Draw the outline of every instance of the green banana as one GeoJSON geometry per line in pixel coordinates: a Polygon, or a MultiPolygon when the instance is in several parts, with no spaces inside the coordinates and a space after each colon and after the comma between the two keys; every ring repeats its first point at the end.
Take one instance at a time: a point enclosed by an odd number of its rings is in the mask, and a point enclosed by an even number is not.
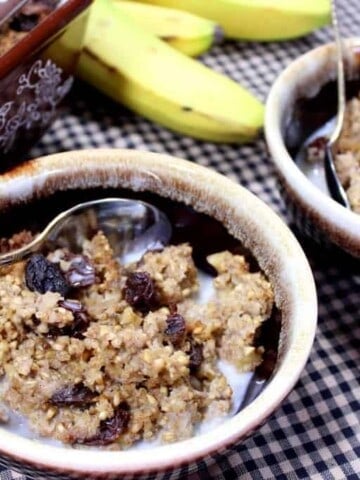
{"type": "Polygon", "coordinates": [[[222,27],[227,37],[237,39],[259,41],[283,40],[298,37],[306,34],[329,23],[331,18],[330,7],[330,0],[180,0],[134,0],[145,3],[181,9],[214,20],[222,27]]]}
{"type": "Polygon", "coordinates": [[[78,76],[136,112],[173,130],[201,139],[219,142],[242,142],[252,140],[262,127],[264,108],[260,101],[234,81],[212,70],[201,63],[177,51],[153,35],[145,31],[107,0],[95,0],[91,10],[84,49],[80,57],[77,72],[78,76]]]}
{"type": "Polygon", "coordinates": [[[202,54],[208,50],[215,44],[220,43],[223,37],[222,30],[215,22],[181,10],[121,0],[112,0],[114,5],[119,7],[130,17],[145,29],[162,39],[175,48],[187,55],[192,56],[197,56],[202,54]]]}

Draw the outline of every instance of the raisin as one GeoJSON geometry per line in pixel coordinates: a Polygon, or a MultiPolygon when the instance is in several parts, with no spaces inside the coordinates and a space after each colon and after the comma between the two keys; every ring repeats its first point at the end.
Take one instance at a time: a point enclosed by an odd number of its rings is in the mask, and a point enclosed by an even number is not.
{"type": "Polygon", "coordinates": [[[38,14],[29,14],[19,13],[10,23],[10,28],[15,31],[20,32],[28,32],[32,30],[38,24],[40,19],[38,14]]]}
{"type": "Polygon", "coordinates": [[[48,291],[60,293],[64,297],[69,290],[69,286],[58,265],[49,261],[41,254],[33,254],[27,262],[25,270],[25,278],[27,287],[32,291],[36,291],[42,294],[46,293],[48,291]]]}
{"type": "Polygon", "coordinates": [[[113,417],[109,419],[102,420],[99,425],[98,432],[92,437],[85,439],[78,439],[77,442],[82,444],[98,446],[104,446],[114,442],[126,429],[130,420],[130,411],[129,406],[126,402],[122,402],[116,409],[113,417]]]}
{"type": "Polygon", "coordinates": [[[49,402],[53,405],[60,407],[66,407],[70,406],[77,407],[82,407],[91,404],[97,395],[96,393],[92,391],[81,382],[74,385],[68,385],[55,392],[50,399],[49,402]]]}
{"type": "Polygon", "coordinates": [[[125,283],[124,294],[126,302],[128,303],[137,310],[144,314],[145,314],[154,309],[158,305],[158,301],[154,281],[147,272],[132,272],[127,278],[125,283]]]}
{"type": "Polygon", "coordinates": [[[86,311],[79,312],[74,312],[74,320],[72,324],[68,328],[64,327],[65,329],[64,334],[81,340],[81,339],[85,338],[83,334],[88,328],[91,320],[86,311]]]}
{"type": "Polygon", "coordinates": [[[190,349],[188,353],[189,357],[189,366],[190,370],[192,373],[199,369],[200,366],[203,360],[203,345],[192,340],[191,342],[190,340],[190,349]]]}
{"type": "Polygon", "coordinates": [[[11,20],[10,24],[10,28],[15,31],[26,32],[30,31],[34,28],[55,8],[56,2],[49,0],[44,0],[40,1],[36,0],[29,0],[22,8],[19,14],[18,14],[11,20]]]}
{"type": "Polygon", "coordinates": [[[177,304],[175,303],[169,303],[168,307],[170,312],[170,315],[173,315],[177,313],[177,304]]]}
{"type": "Polygon", "coordinates": [[[86,287],[94,284],[96,280],[95,269],[87,256],[81,255],[75,255],[70,262],[69,270],[65,274],[66,279],[68,283],[71,287],[86,287]]]}
{"type": "Polygon", "coordinates": [[[9,252],[11,249],[9,242],[9,240],[5,238],[0,238],[0,252],[1,254],[9,252]]]}
{"type": "Polygon", "coordinates": [[[326,146],[328,142],[328,138],[323,136],[322,136],[315,138],[307,147],[307,160],[310,162],[324,161],[326,146]]]}
{"type": "Polygon", "coordinates": [[[67,335],[67,336],[79,339],[83,339],[84,337],[83,333],[87,330],[91,320],[87,312],[83,306],[79,301],[75,300],[65,299],[67,300],[60,300],[58,303],[59,306],[64,308],[72,312],[74,317],[73,322],[69,325],[64,326],[66,327],[59,328],[52,326],[49,330],[48,337],[56,337],[62,335],[67,335]]]}
{"type": "Polygon", "coordinates": [[[64,300],[60,300],[58,303],[59,306],[66,309],[70,311],[74,314],[85,310],[82,304],[77,300],[70,299],[66,299],[64,300]]]}
{"type": "Polygon", "coordinates": [[[265,380],[269,378],[274,370],[276,365],[277,359],[277,352],[274,350],[268,350],[264,352],[263,357],[262,363],[256,367],[256,373],[261,379],[265,380]]]}
{"type": "Polygon", "coordinates": [[[186,331],[186,327],[184,318],[180,314],[174,313],[176,314],[169,315],[166,320],[167,326],[164,332],[168,336],[171,343],[175,346],[179,346],[182,342],[185,336],[186,331]]]}

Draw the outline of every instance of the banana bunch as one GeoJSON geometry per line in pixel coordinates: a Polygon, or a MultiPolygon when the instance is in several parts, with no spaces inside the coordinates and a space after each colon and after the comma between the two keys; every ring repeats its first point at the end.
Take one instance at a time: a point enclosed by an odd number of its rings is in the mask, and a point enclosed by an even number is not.
{"type": "Polygon", "coordinates": [[[226,37],[235,39],[259,41],[271,41],[295,38],[306,34],[329,23],[331,17],[330,0],[134,0],[142,3],[175,8],[193,13],[213,20],[223,28],[226,37]]]}
{"type": "Polygon", "coordinates": [[[78,76],[112,98],[145,117],[173,130],[196,138],[216,142],[246,142],[255,139],[262,127],[264,109],[262,103],[242,86],[191,58],[206,51],[219,37],[219,24],[228,37],[252,40],[278,40],[302,35],[327,23],[330,18],[330,0],[115,0],[95,0],[92,6],[83,53],[81,54],[77,70],[78,76]]]}
{"type": "Polygon", "coordinates": [[[129,17],[140,25],[147,31],[157,36],[173,47],[185,54],[191,56],[198,56],[210,49],[215,44],[220,43],[223,38],[223,33],[221,28],[213,21],[181,10],[153,5],[144,4],[125,0],[113,0],[113,4],[117,7],[129,17]]]}
{"type": "Polygon", "coordinates": [[[122,11],[120,3],[115,6],[112,0],[95,0],[91,11],[83,53],[81,54],[77,71],[78,76],[94,86],[112,98],[144,116],[178,132],[198,138],[218,142],[242,142],[251,140],[256,137],[263,124],[263,104],[237,83],[176,50],[152,34],[146,31],[122,11]]]}

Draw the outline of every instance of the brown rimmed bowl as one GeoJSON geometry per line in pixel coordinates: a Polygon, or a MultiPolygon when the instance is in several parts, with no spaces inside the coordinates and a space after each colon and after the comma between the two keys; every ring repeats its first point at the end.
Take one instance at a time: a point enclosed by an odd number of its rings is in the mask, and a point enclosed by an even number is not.
{"type": "MultiPolygon", "coordinates": [[[[214,171],[181,159],[154,153],[112,149],[98,149],[66,152],[36,159],[0,177],[0,225],[4,225],[0,237],[4,232],[6,218],[8,228],[12,218],[15,225],[19,221],[21,209],[25,208],[35,220],[39,215],[36,205],[46,206],[45,210],[51,210],[56,194],[63,198],[76,192],[82,196],[82,200],[93,198],[94,191],[106,195],[110,188],[112,193],[128,191],[135,197],[150,194],[160,199],[165,206],[169,202],[178,202],[216,220],[252,254],[273,285],[276,305],[281,312],[281,325],[276,366],[263,391],[248,405],[238,413],[210,431],[181,442],[141,450],[111,451],[54,446],[40,440],[31,440],[10,432],[3,426],[0,430],[0,450],[4,466],[26,470],[31,479],[43,474],[47,478],[67,479],[71,478],[98,479],[132,478],[151,473],[178,471],[184,464],[190,464],[190,472],[197,469],[197,460],[222,452],[236,442],[240,442],[248,436],[270,416],[294,387],[308,358],[314,338],[317,320],[317,299],[312,273],[302,249],[289,229],[273,211],[246,189],[214,171]]],[[[210,237],[204,230],[202,238],[210,237]]]]}
{"type": "MultiPolygon", "coordinates": [[[[342,250],[356,257],[360,257],[360,216],[339,204],[311,182],[299,168],[294,159],[304,140],[335,115],[337,106],[336,81],[336,52],[334,44],[326,44],[312,50],[296,59],[281,73],[271,88],[266,102],[265,125],[265,132],[267,144],[279,177],[281,189],[293,221],[301,231],[323,246],[342,250]]],[[[360,94],[360,38],[353,38],[345,42],[346,59],[345,63],[347,98],[360,94]]]]}

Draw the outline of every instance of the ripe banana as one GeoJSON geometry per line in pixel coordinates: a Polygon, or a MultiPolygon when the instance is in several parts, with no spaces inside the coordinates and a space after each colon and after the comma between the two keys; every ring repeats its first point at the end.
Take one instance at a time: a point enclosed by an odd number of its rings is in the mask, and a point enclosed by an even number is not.
{"type": "Polygon", "coordinates": [[[146,3],[177,8],[214,20],[222,27],[227,37],[236,39],[262,41],[283,40],[298,37],[306,34],[329,23],[330,19],[330,0],[180,0],[134,0],[146,3]]]}
{"type": "Polygon", "coordinates": [[[173,47],[190,56],[197,56],[207,51],[213,45],[219,43],[223,39],[222,29],[215,22],[181,10],[121,0],[112,0],[114,5],[118,7],[130,17],[148,31],[165,41],[173,47]]]}
{"type": "Polygon", "coordinates": [[[221,142],[240,142],[252,140],[263,126],[263,106],[260,101],[234,81],[212,70],[201,63],[177,51],[153,35],[145,31],[107,0],[96,0],[92,6],[83,53],[81,54],[77,72],[80,77],[114,99],[142,115],[178,132],[206,140],[221,142]]]}

